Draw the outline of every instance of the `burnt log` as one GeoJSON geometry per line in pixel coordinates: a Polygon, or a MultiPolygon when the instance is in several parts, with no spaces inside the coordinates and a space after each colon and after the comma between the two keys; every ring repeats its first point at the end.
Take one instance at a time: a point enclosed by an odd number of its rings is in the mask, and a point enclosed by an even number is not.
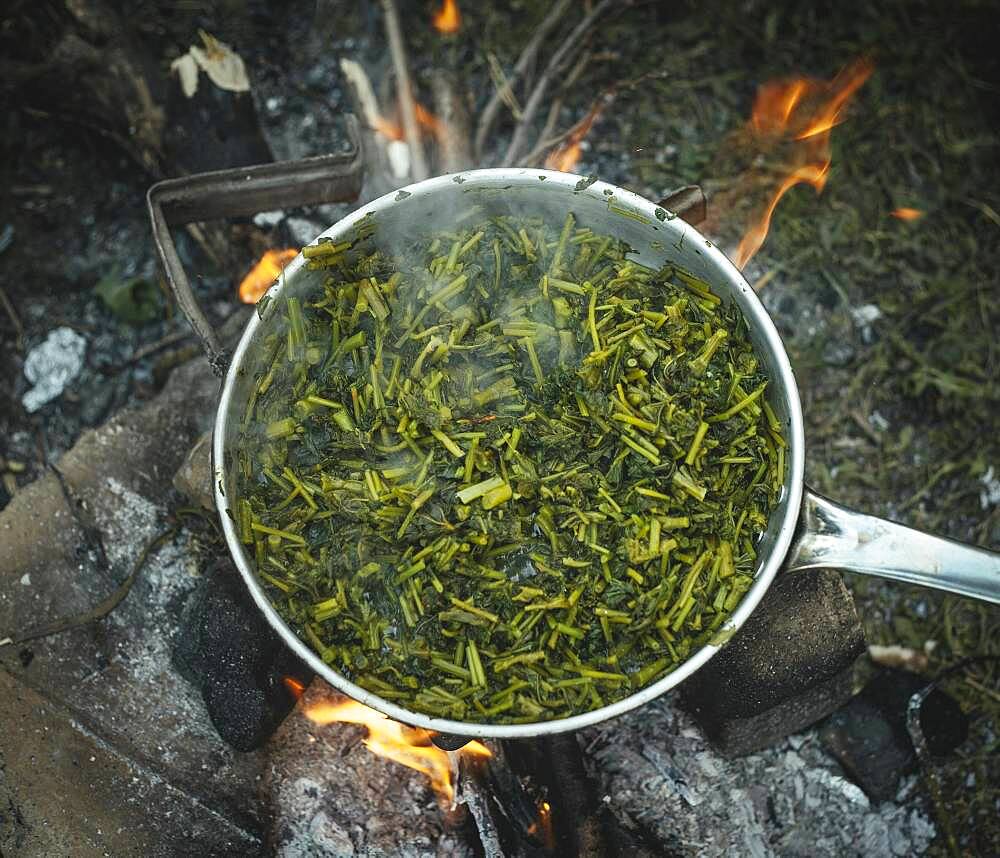
{"type": "Polygon", "coordinates": [[[575,732],[489,743],[493,756],[487,760],[460,756],[461,776],[457,801],[467,807],[487,858],[627,858],[669,858],[662,843],[648,843],[644,835],[625,826],[602,799],[596,784],[587,774],[582,751],[575,732]]]}

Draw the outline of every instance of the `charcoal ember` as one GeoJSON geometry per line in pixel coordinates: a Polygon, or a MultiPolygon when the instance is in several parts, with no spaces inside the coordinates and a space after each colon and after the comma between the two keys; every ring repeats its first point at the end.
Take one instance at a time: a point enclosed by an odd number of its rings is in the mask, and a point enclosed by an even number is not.
{"type": "MultiPolygon", "coordinates": [[[[888,801],[895,796],[900,777],[916,769],[917,757],[906,726],[906,711],[910,698],[928,685],[926,679],[903,670],[887,669],[881,671],[846,705],[831,715],[820,731],[821,741],[838,760],[852,779],[875,801],[888,801]]],[[[920,722],[931,754],[944,755],[961,743],[968,734],[968,720],[955,700],[940,689],[934,689],[927,697],[920,710],[920,722]]]]}
{"type": "Polygon", "coordinates": [[[313,673],[298,660],[265,621],[232,566],[221,561],[192,593],[185,606],[173,655],[178,670],[201,691],[210,719],[223,740],[238,751],[249,751],[261,746],[279,726],[295,705],[296,696],[285,680],[289,677],[304,686],[312,679],[313,673]]]}

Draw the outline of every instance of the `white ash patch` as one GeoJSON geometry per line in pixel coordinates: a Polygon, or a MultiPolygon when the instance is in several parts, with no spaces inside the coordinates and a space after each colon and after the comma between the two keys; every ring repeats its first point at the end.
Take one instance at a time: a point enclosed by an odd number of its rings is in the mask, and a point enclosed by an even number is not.
{"type": "Polygon", "coordinates": [[[298,217],[292,217],[287,219],[286,224],[294,240],[300,245],[306,245],[313,241],[324,229],[311,220],[298,217]]]}
{"type": "Polygon", "coordinates": [[[663,842],[678,845],[683,853],[709,858],[737,855],[778,858],[807,855],[898,856],[923,854],[935,835],[935,827],[918,806],[915,793],[906,802],[886,802],[873,806],[861,790],[843,776],[840,766],[826,753],[811,730],[772,747],[742,758],[726,759],[717,754],[686,714],[662,698],[639,711],[584,732],[589,768],[614,811],[630,817],[663,842]]]}
{"type": "Polygon", "coordinates": [[[23,370],[26,378],[34,386],[22,396],[22,402],[28,413],[34,413],[44,405],[60,396],[68,384],[78,376],[82,368],[88,340],[69,327],[60,327],[51,331],[43,342],[34,347],[26,357],[23,370]]]}
{"type": "Polygon", "coordinates": [[[100,504],[97,512],[108,559],[115,565],[131,564],[155,533],[158,522],[162,520],[163,512],[157,505],[129,488],[114,477],[109,477],[105,482],[106,487],[119,502],[115,504],[100,504]]]}
{"type": "MultiPolygon", "coordinates": [[[[206,715],[200,694],[178,675],[172,663],[173,642],[183,600],[195,585],[188,535],[183,532],[150,553],[125,601],[105,620],[116,629],[113,664],[109,669],[126,674],[125,685],[132,689],[157,689],[156,693],[133,693],[114,701],[119,710],[106,715],[132,733],[132,725],[175,724],[178,731],[175,739],[160,737],[153,749],[161,762],[170,766],[179,752],[179,746],[198,735],[201,744],[217,745],[219,741],[206,715]]],[[[97,515],[107,556],[114,570],[116,584],[121,582],[132,570],[142,551],[166,527],[165,510],[113,477],[104,483],[115,502],[98,504],[97,515]]],[[[101,674],[96,674],[93,681],[101,683],[101,674]]]]}
{"type": "Polygon", "coordinates": [[[263,228],[271,228],[275,226],[284,219],[284,210],[270,210],[272,211],[261,212],[253,217],[253,223],[257,226],[263,228]]]}

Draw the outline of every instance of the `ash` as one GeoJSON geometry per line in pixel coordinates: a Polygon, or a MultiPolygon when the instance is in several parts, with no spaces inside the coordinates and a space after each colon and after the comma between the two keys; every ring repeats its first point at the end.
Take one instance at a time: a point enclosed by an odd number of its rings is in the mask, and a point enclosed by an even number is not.
{"type": "Polygon", "coordinates": [[[22,402],[28,413],[34,413],[44,405],[60,396],[68,384],[78,376],[82,368],[87,345],[87,340],[70,327],[60,327],[51,331],[46,339],[29,352],[24,362],[24,375],[33,386],[22,396],[22,402]]]}
{"type": "Polygon", "coordinates": [[[304,716],[302,708],[329,699],[339,699],[328,685],[317,678],[308,689],[299,706],[281,726],[269,746],[270,764],[264,785],[271,804],[275,855],[279,858],[348,858],[355,855],[370,858],[472,858],[473,854],[460,830],[448,831],[449,814],[441,810],[423,775],[374,755],[362,743],[364,729],[347,724],[315,725],[304,716]]]}
{"type": "Polygon", "coordinates": [[[592,776],[599,782],[605,800],[618,815],[629,816],[658,840],[684,853],[706,858],[736,855],[764,858],[771,856],[903,856],[923,854],[935,835],[935,827],[913,800],[914,780],[905,781],[894,801],[873,806],[858,787],[844,778],[838,766],[821,747],[814,731],[793,736],[773,747],[742,758],[726,759],[715,753],[693,721],[668,698],[582,734],[592,776]]]}

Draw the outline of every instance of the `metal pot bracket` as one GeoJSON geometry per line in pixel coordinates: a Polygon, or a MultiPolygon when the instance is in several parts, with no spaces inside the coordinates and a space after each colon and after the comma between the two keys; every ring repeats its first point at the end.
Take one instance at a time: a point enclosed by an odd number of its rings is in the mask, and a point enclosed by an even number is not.
{"type": "Polygon", "coordinates": [[[194,222],[256,214],[260,212],[295,206],[338,202],[347,203],[356,201],[361,190],[364,172],[359,125],[354,115],[346,115],[347,128],[352,147],[351,152],[196,174],[161,181],[148,188],[147,201],[156,249],[170,288],[203,347],[215,374],[222,378],[229,360],[193,292],[173,239],[171,228],[194,222]]]}

